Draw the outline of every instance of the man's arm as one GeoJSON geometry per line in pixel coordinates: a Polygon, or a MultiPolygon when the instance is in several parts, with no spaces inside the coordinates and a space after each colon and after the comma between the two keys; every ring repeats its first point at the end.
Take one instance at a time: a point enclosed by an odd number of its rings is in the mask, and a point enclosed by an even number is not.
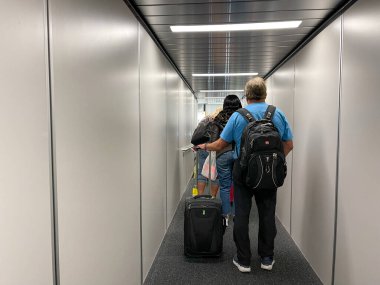
{"type": "Polygon", "coordinates": [[[209,144],[209,143],[202,144],[198,146],[199,148],[210,151],[220,151],[222,150],[229,145],[229,143],[220,138],[214,142],[209,144]]]}
{"type": "Polygon", "coordinates": [[[293,141],[291,140],[287,141],[283,141],[283,144],[285,156],[287,156],[293,148],[293,141]]]}

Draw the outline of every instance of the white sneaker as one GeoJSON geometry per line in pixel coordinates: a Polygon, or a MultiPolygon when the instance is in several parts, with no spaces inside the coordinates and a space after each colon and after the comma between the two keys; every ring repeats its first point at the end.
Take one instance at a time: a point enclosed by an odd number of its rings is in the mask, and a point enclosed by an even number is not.
{"type": "Polygon", "coordinates": [[[248,273],[251,272],[251,267],[249,266],[245,266],[240,264],[238,261],[237,255],[235,255],[233,259],[233,264],[238,268],[240,272],[244,273],[248,273]]]}

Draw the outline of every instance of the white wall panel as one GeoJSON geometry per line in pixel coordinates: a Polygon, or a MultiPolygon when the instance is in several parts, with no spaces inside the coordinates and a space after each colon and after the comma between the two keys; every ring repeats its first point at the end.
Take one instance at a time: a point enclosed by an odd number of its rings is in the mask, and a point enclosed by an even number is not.
{"type": "MultiPolygon", "coordinates": [[[[197,103],[194,96],[193,95],[188,89],[187,92],[187,109],[188,109],[186,121],[187,122],[187,126],[186,141],[187,145],[191,145],[191,138],[194,131],[196,127],[196,121],[197,103]]],[[[193,151],[189,151],[187,155],[186,156],[186,162],[187,168],[186,175],[186,185],[192,177],[194,171],[195,159],[195,154],[193,151]]]]}
{"type": "MultiPolygon", "coordinates": [[[[191,97],[192,105],[193,108],[192,109],[191,118],[189,119],[191,122],[189,133],[189,144],[191,144],[191,141],[192,135],[194,131],[198,124],[197,118],[198,114],[198,103],[196,99],[193,94],[189,91],[191,97]]],[[[191,168],[189,175],[189,179],[191,179],[193,175],[195,163],[195,154],[193,151],[192,155],[191,168]]]]}
{"type": "Polygon", "coordinates": [[[181,180],[181,196],[185,191],[193,172],[194,162],[194,158],[195,156],[191,149],[187,149],[189,150],[181,150],[180,156],[181,180]]]}
{"type": "Polygon", "coordinates": [[[266,103],[271,104],[273,104],[273,87],[274,89],[273,83],[274,85],[273,80],[273,74],[272,76],[265,80],[266,85],[267,89],[267,94],[266,103]]]}
{"type": "Polygon", "coordinates": [[[181,195],[183,194],[186,188],[187,178],[187,171],[188,167],[186,161],[189,160],[185,158],[186,154],[187,153],[182,150],[190,145],[189,144],[186,139],[186,123],[187,125],[186,118],[187,120],[186,113],[186,90],[184,82],[181,79],[179,87],[179,127],[179,147],[180,155],[179,153],[180,171],[180,181],[181,195]]]}
{"type": "Polygon", "coordinates": [[[380,166],[380,154],[379,150],[380,140],[379,128],[380,124],[380,115],[379,111],[380,101],[379,93],[380,87],[379,75],[380,69],[380,41],[380,24],[379,20],[380,8],[380,1],[359,1],[344,14],[342,90],[340,144],[337,238],[335,284],[343,285],[364,284],[380,284],[380,273],[378,269],[380,262],[380,252],[379,248],[380,232],[378,218],[380,214],[379,206],[380,196],[378,177],[380,166]]]}
{"type": "Polygon", "coordinates": [[[186,124],[187,124],[186,120],[187,116],[186,115],[187,112],[186,107],[187,109],[186,102],[186,88],[184,83],[181,79],[179,89],[179,146],[182,147],[189,145],[186,139],[186,124]]]}
{"type": "MultiPolygon", "coordinates": [[[[273,104],[284,112],[292,129],[294,124],[293,120],[294,86],[294,59],[292,59],[279,69],[272,77],[271,88],[272,104],[273,104]]],[[[293,154],[292,152],[286,158],[287,162],[288,172],[284,185],[278,189],[277,204],[277,215],[281,222],[290,234],[291,218],[291,199],[292,195],[291,191],[292,179],[292,158],[293,154]]]]}
{"type": "Polygon", "coordinates": [[[166,103],[167,133],[167,227],[168,227],[173,217],[179,202],[181,190],[180,187],[180,178],[179,155],[179,137],[178,130],[179,102],[179,85],[180,79],[178,75],[170,65],[168,64],[166,76],[166,87],[167,85],[166,93],[167,99],[166,103]]]}
{"type": "Polygon", "coordinates": [[[70,1],[51,0],[52,51],[53,81],[53,113],[56,149],[56,176],[57,183],[60,271],[61,285],[106,284],[137,284],[141,283],[140,248],[139,142],[138,65],[138,23],[123,1],[114,0],[108,1],[70,1]]]}
{"type": "Polygon", "coordinates": [[[145,278],[151,266],[166,231],[166,218],[167,214],[166,205],[167,201],[166,190],[167,167],[166,162],[167,157],[166,130],[166,63],[164,57],[146,31],[141,28],[140,33],[141,40],[140,47],[140,74],[141,126],[141,167],[142,183],[141,187],[142,195],[142,223],[143,277],[145,278]]]}
{"type": "Polygon", "coordinates": [[[47,50],[45,1],[41,0],[15,1],[2,1],[0,12],[1,23],[0,28],[0,51],[1,55],[0,74],[0,131],[1,135],[0,144],[0,284],[9,285],[29,284],[34,285],[48,285],[53,284],[51,210],[51,184],[50,155],[49,100],[47,80],[47,50]]]}
{"type": "Polygon", "coordinates": [[[185,107],[186,115],[185,119],[186,123],[185,142],[185,144],[190,145],[191,137],[194,130],[193,126],[194,108],[194,98],[191,92],[187,89],[186,85],[185,84],[186,92],[186,109],[185,107]]]}
{"type": "Polygon", "coordinates": [[[341,24],[339,18],[322,32],[297,55],[295,69],[295,84],[294,119],[295,123],[294,130],[293,172],[292,221],[291,234],[301,250],[324,284],[331,284],[334,234],[337,144],[338,113],[340,32],[341,24]]]}

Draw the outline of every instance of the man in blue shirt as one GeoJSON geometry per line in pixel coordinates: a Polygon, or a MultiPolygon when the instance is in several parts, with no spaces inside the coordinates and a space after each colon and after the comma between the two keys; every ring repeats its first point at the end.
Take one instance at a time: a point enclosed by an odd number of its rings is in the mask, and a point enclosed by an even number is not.
{"type": "MultiPolygon", "coordinates": [[[[252,198],[254,195],[259,214],[258,254],[261,258],[261,269],[271,270],[274,263],[274,240],[277,232],[275,222],[275,210],[276,204],[277,188],[261,190],[252,190],[247,187],[241,177],[239,160],[235,160],[233,172],[234,176],[234,184],[235,190],[234,195],[235,213],[233,234],[235,243],[237,248],[237,253],[233,259],[233,262],[241,272],[251,272],[250,264],[251,256],[249,233],[249,217],[252,204],[252,198]]],[[[221,150],[229,144],[235,141],[235,151],[234,158],[237,159],[240,154],[240,146],[242,133],[247,124],[247,122],[243,116],[236,111],[228,121],[218,140],[212,143],[200,145],[201,149],[216,151],[221,150]]],[[[258,120],[263,118],[268,106],[265,102],[266,96],[266,90],[265,81],[259,77],[255,77],[247,82],[245,88],[245,94],[248,105],[245,108],[258,120]]],[[[283,142],[285,156],[293,149],[292,132],[284,113],[277,107],[272,121],[278,130],[283,142]]]]}

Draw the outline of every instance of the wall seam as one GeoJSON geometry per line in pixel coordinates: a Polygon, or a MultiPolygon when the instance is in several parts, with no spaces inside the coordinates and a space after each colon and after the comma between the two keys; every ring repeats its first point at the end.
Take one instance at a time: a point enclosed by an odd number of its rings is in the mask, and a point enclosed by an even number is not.
{"type": "MultiPolygon", "coordinates": [[[[292,223],[293,195],[293,179],[294,159],[294,152],[293,150],[292,157],[292,163],[291,176],[290,197],[290,223],[289,228],[290,226],[289,232],[290,236],[292,233],[292,223]]],[[[293,62],[293,93],[292,91],[293,100],[292,105],[293,103],[292,110],[293,132],[294,134],[295,124],[295,115],[294,117],[295,111],[295,97],[296,77],[296,57],[293,62]]]]}
{"type": "Polygon", "coordinates": [[[342,14],[340,24],[340,38],[339,61],[339,72],[338,76],[339,80],[338,95],[338,113],[337,136],[337,143],[336,166],[336,172],[335,195],[335,201],[334,224],[334,235],[333,248],[332,271],[332,278],[331,284],[335,284],[335,277],[336,255],[337,233],[337,222],[338,210],[339,176],[339,169],[340,147],[340,141],[341,119],[341,112],[342,90],[342,79],[343,57],[343,29],[344,17],[342,14]]]}
{"type": "Polygon", "coordinates": [[[166,188],[165,194],[166,192],[165,203],[165,236],[168,228],[168,117],[167,112],[168,112],[167,108],[169,101],[168,80],[168,66],[165,65],[165,96],[166,98],[165,103],[166,101],[165,108],[166,108],[165,113],[166,114],[165,119],[166,140],[166,145],[165,149],[166,153],[165,159],[166,157],[165,163],[166,161],[166,185],[165,190],[166,188]]]}
{"type": "Polygon", "coordinates": [[[140,187],[139,191],[140,197],[140,279],[142,285],[143,283],[143,246],[142,231],[143,233],[142,224],[142,149],[141,142],[142,144],[141,135],[141,27],[139,23],[137,21],[138,35],[138,103],[139,125],[139,173],[140,187]]]}
{"type": "Polygon", "coordinates": [[[56,177],[56,157],[55,138],[54,129],[55,131],[53,116],[53,100],[52,61],[52,45],[51,41],[52,35],[51,28],[50,9],[49,0],[45,0],[46,18],[46,23],[45,34],[47,42],[47,60],[47,83],[49,103],[49,134],[50,170],[51,200],[51,217],[52,235],[51,239],[52,245],[52,253],[53,285],[60,285],[59,255],[58,226],[58,209],[56,177]]]}
{"type": "Polygon", "coordinates": [[[180,81],[178,88],[178,111],[179,109],[178,118],[178,124],[177,128],[178,132],[177,142],[178,152],[178,159],[179,179],[179,188],[181,193],[182,191],[182,190],[183,169],[181,167],[181,162],[183,167],[183,155],[182,151],[180,151],[181,146],[180,137],[181,125],[180,127],[181,120],[180,115],[182,118],[183,112],[183,98],[182,87],[183,83],[180,81]]]}

